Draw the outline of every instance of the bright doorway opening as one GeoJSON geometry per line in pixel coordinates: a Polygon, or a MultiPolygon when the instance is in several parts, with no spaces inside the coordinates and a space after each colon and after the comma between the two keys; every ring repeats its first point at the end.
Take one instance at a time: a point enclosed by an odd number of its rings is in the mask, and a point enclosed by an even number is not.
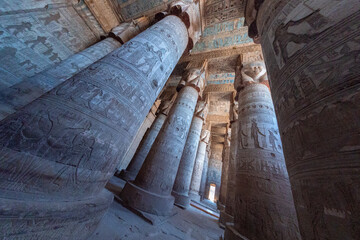
{"type": "Polygon", "coordinates": [[[209,195],[209,200],[213,202],[215,201],[215,195],[216,185],[214,184],[210,184],[209,195]]]}

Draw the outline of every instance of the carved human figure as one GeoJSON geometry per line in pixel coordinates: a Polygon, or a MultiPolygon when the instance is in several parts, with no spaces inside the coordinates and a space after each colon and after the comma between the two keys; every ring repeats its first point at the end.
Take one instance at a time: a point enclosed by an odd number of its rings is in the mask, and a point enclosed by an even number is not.
{"type": "Polygon", "coordinates": [[[259,134],[265,137],[267,136],[263,134],[259,129],[255,119],[252,119],[251,122],[251,137],[254,141],[254,144],[256,148],[262,148],[259,143],[259,134]]]}

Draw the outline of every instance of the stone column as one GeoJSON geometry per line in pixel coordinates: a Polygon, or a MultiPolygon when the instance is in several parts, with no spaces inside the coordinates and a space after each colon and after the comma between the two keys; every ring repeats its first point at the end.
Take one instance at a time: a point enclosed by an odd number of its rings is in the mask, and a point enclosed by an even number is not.
{"type": "Polygon", "coordinates": [[[110,53],[148,27],[150,23],[148,18],[142,17],[130,23],[124,23],[113,29],[114,31],[110,35],[114,37],[109,37],[93,45],[78,53],[73,55],[55,66],[47,69],[19,83],[0,91],[0,120],[15,112],[52,89],[110,53]]]}
{"type": "MultiPolygon", "coordinates": [[[[225,239],[252,239],[256,240],[269,239],[300,239],[300,234],[298,228],[298,224],[289,180],[282,150],[282,146],[270,92],[267,83],[265,64],[261,61],[247,62],[244,56],[242,60],[241,79],[241,84],[237,88],[239,92],[238,100],[239,108],[238,131],[238,139],[236,185],[236,192],[234,218],[234,226],[226,225],[225,239]]],[[[249,58],[253,58],[250,54],[249,58]]]]}
{"type": "Polygon", "coordinates": [[[209,144],[208,143],[205,154],[204,162],[202,170],[200,185],[199,194],[200,196],[200,200],[203,200],[205,197],[205,189],[207,176],[208,168],[208,164],[210,152],[209,144]]]}
{"type": "Polygon", "coordinates": [[[258,4],[257,9],[248,7],[247,12],[254,11],[256,19],[247,18],[248,23],[253,25],[253,35],[257,37],[264,50],[264,56],[268,69],[274,103],[282,140],[284,145],[284,152],[298,216],[300,231],[303,239],[358,239],[360,235],[360,198],[359,194],[360,184],[359,174],[360,170],[360,120],[360,73],[359,69],[360,49],[360,5],[358,0],[328,1],[322,0],[303,3],[303,1],[293,2],[282,0],[265,1],[262,5],[258,4]]]}
{"type": "Polygon", "coordinates": [[[108,55],[1,121],[0,126],[0,204],[2,210],[0,214],[0,231],[5,238],[20,235],[27,239],[61,238],[70,239],[87,239],[112,200],[113,195],[104,190],[104,186],[113,174],[119,158],[125,153],[137,131],[187,46],[188,35],[186,26],[178,16],[168,16],[108,55]]]}
{"type": "MultiPolygon", "coordinates": [[[[129,147],[124,155],[119,162],[118,166],[116,168],[115,176],[119,176],[120,172],[128,166],[135,154],[144,136],[149,129],[152,125],[156,118],[158,108],[160,107],[161,101],[162,100],[156,100],[148,114],[138,130],[129,147]]],[[[166,86],[165,84],[164,89],[166,86]]]]}
{"type": "Polygon", "coordinates": [[[190,199],[189,195],[190,185],[196,157],[198,147],[202,128],[204,122],[204,118],[206,114],[206,110],[207,104],[203,101],[199,101],[196,107],[195,114],[193,118],[188,136],[186,142],[177,173],[174,184],[172,194],[175,198],[175,205],[176,205],[182,208],[187,208],[190,204],[190,199]]]}
{"type": "Polygon", "coordinates": [[[210,139],[210,131],[208,130],[203,129],[202,131],[200,140],[199,145],[197,151],[194,167],[192,175],[190,188],[189,195],[191,199],[196,201],[200,201],[200,197],[199,193],[202,174],[204,163],[207,145],[210,139]]]}
{"type": "Polygon", "coordinates": [[[227,189],[228,175],[229,165],[230,149],[231,129],[227,127],[227,131],[224,142],[224,148],[222,158],[222,164],[221,181],[220,190],[219,201],[217,202],[217,206],[220,211],[224,211],[226,202],[227,194],[227,189]]]}
{"type": "Polygon", "coordinates": [[[165,101],[160,107],[161,109],[151,127],[145,135],[138,148],[138,149],[130,163],[126,169],[121,171],[120,176],[123,180],[127,181],[130,180],[134,180],[140,169],[153,144],[161,129],[170,110],[172,105],[172,101],[165,101]]]}
{"type": "Polygon", "coordinates": [[[161,216],[170,214],[174,203],[174,198],[171,193],[190,127],[194,113],[197,101],[201,95],[205,84],[205,74],[206,62],[204,62],[198,67],[194,67],[187,69],[186,73],[181,82],[178,96],[162,128],[142,166],[134,182],[127,182],[121,194],[121,197],[126,205],[141,211],[161,216]]]}
{"type": "Polygon", "coordinates": [[[237,102],[233,102],[231,108],[230,123],[231,131],[230,152],[229,165],[227,187],[227,194],[226,199],[225,210],[220,212],[220,217],[219,222],[221,227],[225,227],[227,222],[233,223],[234,220],[233,215],[235,208],[234,209],[236,192],[235,190],[236,188],[236,172],[237,160],[236,155],[238,146],[237,137],[237,124],[238,116],[237,112],[238,110],[238,106],[237,102]]]}
{"type": "Polygon", "coordinates": [[[208,171],[205,190],[205,195],[209,200],[209,196],[210,184],[216,184],[214,185],[216,186],[215,191],[214,201],[216,204],[219,199],[220,191],[221,180],[222,164],[222,158],[224,147],[225,146],[221,143],[212,142],[211,147],[211,154],[209,160],[208,167],[208,171]]]}

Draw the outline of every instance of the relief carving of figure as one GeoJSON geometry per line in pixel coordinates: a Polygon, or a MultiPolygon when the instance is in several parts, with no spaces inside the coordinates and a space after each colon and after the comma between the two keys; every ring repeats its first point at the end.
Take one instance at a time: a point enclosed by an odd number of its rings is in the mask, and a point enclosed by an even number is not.
{"type": "Polygon", "coordinates": [[[186,136],[185,132],[186,128],[186,120],[183,118],[178,116],[174,116],[172,120],[173,127],[176,131],[178,136],[182,139],[184,139],[186,136]]]}
{"type": "Polygon", "coordinates": [[[290,21],[286,24],[282,23],[279,25],[275,31],[275,37],[273,43],[273,47],[276,55],[281,57],[284,63],[286,63],[290,57],[287,48],[288,44],[291,42],[298,44],[305,44],[310,42],[315,39],[327,29],[315,34],[297,34],[289,32],[289,28],[300,25],[305,22],[310,21],[315,18],[320,18],[323,16],[319,12],[319,10],[317,10],[305,17],[296,21],[290,21]]]}
{"type": "Polygon", "coordinates": [[[32,26],[33,25],[29,22],[22,22],[21,24],[11,25],[7,26],[6,28],[8,31],[13,30],[15,31],[13,33],[16,37],[17,35],[18,34],[24,32],[26,30],[30,31],[32,26]]]}
{"type": "Polygon", "coordinates": [[[278,140],[274,133],[270,130],[268,130],[269,132],[269,141],[273,151],[276,151],[281,152],[278,149],[278,147],[281,149],[281,146],[279,146],[281,145],[277,146],[277,142],[278,140]]]}
{"type": "Polygon", "coordinates": [[[255,148],[259,148],[262,149],[264,148],[260,146],[259,141],[259,134],[265,137],[266,137],[266,135],[262,133],[261,132],[258,127],[257,123],[256,123],[255,119],[252,119],[251,133],[251,137],[254,141],[255,148]]]}
{"type": "Polygon", "coordinates": [[[120,51],[121,56],[117,56],[125,60],[130,60],[130,62],[135,62],[136,68],[137,66],[139,70],[141,70],[148,78],[151,73],[154,67],[158,62],[162,62],[163,60],[164,53],[166,52],[165,49],[161,48],[159,50],[155,50],[155,47],[151,45],[148,43],[143,44],[143,43],[133,41],[128,44],[124,44],[123,50],[124,48],[128,51],[124,55],[124,51],[120,51]]]}
{"type": "Polygon", "coordinates": [[[242,130],[241,126],[241,122],[238,122],[239,126],[238,124],[238,137],[239,149],[245,149],[248,145],[246,141],[244,144],[243,137],[244,136],[246,140],[247,138],[249,136],[245,134],[242,130]]]}

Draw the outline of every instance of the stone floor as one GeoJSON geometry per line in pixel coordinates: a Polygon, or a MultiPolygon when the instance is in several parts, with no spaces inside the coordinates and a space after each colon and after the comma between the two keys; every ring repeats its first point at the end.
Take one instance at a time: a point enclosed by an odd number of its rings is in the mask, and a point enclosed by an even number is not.
{"type": "Polygon", "coordinates": [[[185,210],[175,207],[174,208],[177,214],[161,224],[154,226],[144,221],[143,219],[124,207],[115,200],[105,215],[93,235],[89,240],[130,240],[151,239],[162,240],[183,239],[188,240],[192,239],[207,240],[214,239],[218,240],[222,236],[224,231],[218,226],[217,219],[193,207],[185,210]]]}

